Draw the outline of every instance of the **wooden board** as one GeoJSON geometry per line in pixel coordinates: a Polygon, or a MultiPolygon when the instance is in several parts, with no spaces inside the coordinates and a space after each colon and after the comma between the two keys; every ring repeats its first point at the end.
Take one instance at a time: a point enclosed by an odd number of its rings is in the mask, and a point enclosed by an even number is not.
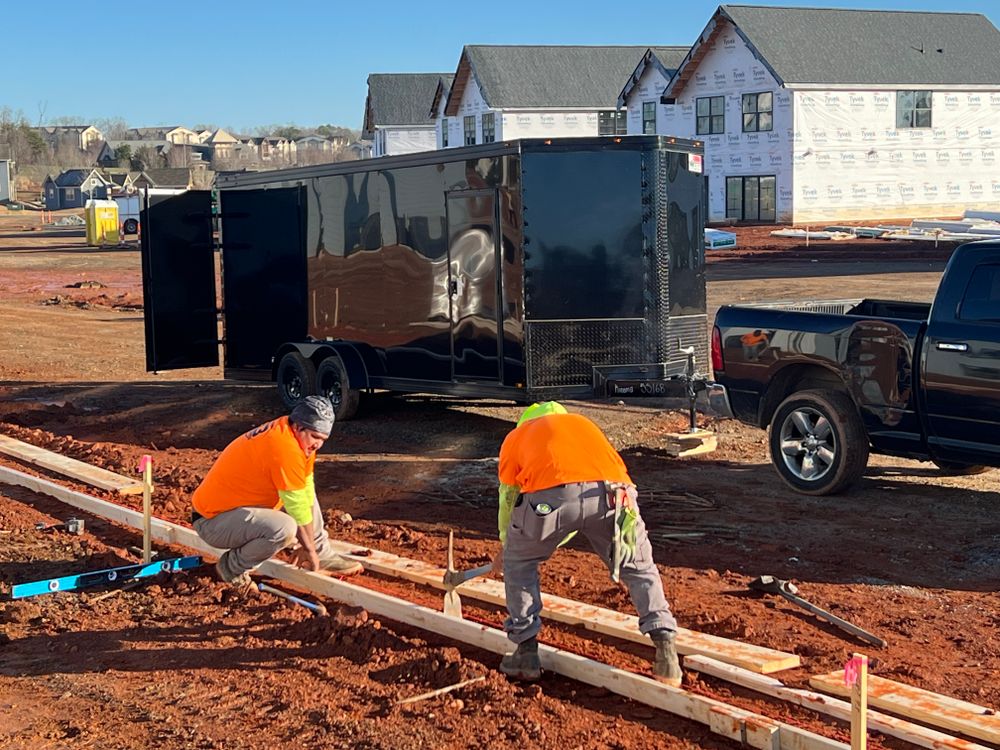
{"type": "MultiPolygon", "coordinates": [[[[1000,717],[993,709],[966,702],[876,676],[869,675],[868,694],[869,705],[935,726],[941,727],[996,744],[1000,744],[1000,717]]],[[[840,670],[827,674],[810,677],[810,685],[818,690],[840,696],[849,695],[850,689],[844,685],[844,671],[840,670]]]]}
{"type": "Polygon", "coordinates": [[[61,474],[98,488],[116,491],[122,494],[138,494],[143,492],[143,485],[139,481],[47,450],[15,439],[0,433],[0,452],[17,459],[61,474]]]}
{"type": "MultiPolygon", "coordinates": [[[[815,711],[847,722],[851,721],[851,703],[816,692],[788,687],[774,678],[758,674],[703,656],[689,656],[684,659],[685,668],[722,679],[732,683],[815,711]]],[[[868,715],[868,725],[870,729],[931,750],[990,750],[986,746],[949,735],[908,721],[869,710],[868,715]]]]}
{"type": "MultiPolygon", "coordinates": [[[[800,659],[797,655],[679,628],[676,643],[678,652],[682,654],[702,654],[761,673],[769,673],[800,666],[800,659]]],[[[594,632],[652,646],[650,639],[639,632],[638,617],[556,596],[543,594],[542,616],[555,621],[581,626],[594,632]]],[[[422,562],[347,543],[331,540],[334,550],[355,560],[374,572],[444,589],[443,578],[445,569],[422,562]],[[362,555],[350,555],[360,551],[362,555]]],[[[505,607],[505,589],[501,581],[480,577],[457,587],[459,595],[505,607]]]]}
{"type": "Polygon", "coordinates": [[[713,431],[705,430],[698,430],[694,432],[674,433],[667,433],[665,449],[667,454],[672,457],[685,457],[712,452],[717,449],[717,436],[713,431]]]}
{"type": "MultiPolygon", "coordinates": [[[[603,688],[636,701],[703,724],[722,736],[764,750],[848,750],[846,744],[807,731],[712,699],[668,686],[646,677],[545,645],[540,645],[539,654],[543,668],[587,684],[603,688]]],[[[344,581],[301,569],[272,559],[259,566],[260,573],[350,605],[363,607],[371,613],[498,654],[509,652],[513,646],[502,631],[457,618],[344,581]]],[[[51,496],[87,512],[140,529],[142,524],[142,514],[15,470],[0,467],[0,482],[18,485],[51,496]]],[[[152,524],[154,537],[163,542],[185,546],[209,554],[218,554],[218,550],[203,542],[193,530],[155,518],[152,524]]]]}

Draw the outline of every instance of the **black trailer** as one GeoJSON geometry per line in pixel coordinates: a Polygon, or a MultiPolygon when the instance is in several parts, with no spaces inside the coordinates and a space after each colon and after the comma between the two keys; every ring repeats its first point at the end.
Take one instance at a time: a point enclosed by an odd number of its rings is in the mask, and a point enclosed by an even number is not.
{"type": "Polygon", "coordinates": [[[332,397],[341,420],[354,414],[359,392],[369,389],[532,400],[683,393],[690,347],[699,365],[708,363],[703,231],[705,211],[700,143],[656,136],[529,140],[224,177],[217,184],[217,206],[210,190],[148,200],[141,221],[148,371],[218,365],[221,342],[226,377],[275,380],[287,404],[316,391],[332,397]]]}

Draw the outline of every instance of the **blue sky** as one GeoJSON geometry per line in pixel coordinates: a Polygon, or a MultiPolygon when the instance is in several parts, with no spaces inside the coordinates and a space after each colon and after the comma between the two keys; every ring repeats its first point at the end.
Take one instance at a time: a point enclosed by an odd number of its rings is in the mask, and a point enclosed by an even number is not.
{"type": "MultiPolygon", "coordinates": [[[[207,123],[243,131],[259,125],[295,123],[301,127],[326,123],[360,128],[369,72],[453,72],[464,44],[619,44],[654,45],[691,44],[719,3],[701,0],[645,2],[585,2],[504,0],[500,2],[449,2],[412,0],[346,4],[308,0],[287,3],[222,0],[173,5],[191,12],[167,11],[167,5],[136,0],[100,5],[58,0],[53,4],[4,3],[4,58],[10,64],[0,84],[0,104],[22,112],[30,122],[70,116],[86,121],[120,116],[132,126],[207,123]]],[[[983,13],[1000,26],[1000,4],[995,0],[873,0],[760,1],[758,5],[801,5],[892,10],[940,10],[983,13]]]]}

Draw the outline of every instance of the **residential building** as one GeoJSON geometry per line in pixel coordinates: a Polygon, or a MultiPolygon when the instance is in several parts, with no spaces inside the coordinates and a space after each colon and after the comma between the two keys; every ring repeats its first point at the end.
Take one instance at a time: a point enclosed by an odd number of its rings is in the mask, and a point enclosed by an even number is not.
{"type": "Polygon", "coordinates": [[[710,218],[801,223],[961,214],[966,209],[994,209],[1000,199],[997,156],[1000,152],[1000,31],[980,14],[767,7],[723,5],[718,8],[660,97],[667,106],[657,131],[704,141],[710,218]]]}
{"type": "Polygon", "coordinates": [[[193,145],[199,143],[199,134],[194,131],[182,126],[150,127],[130,128],[127,132],[127,138],[134,140],[157,140],[166,141],[175,145],[193,145]]]}
{"type": "Polygon", "coordinates": [[[83,207],[88,199],[106,199],[115,183],[106,178],[96,169],[72,169],[64,172],[55,177],[48,175],[43,183],[43,199],[48,210],[55,210],[83,207]]]}
{"type": "Polygon", "coordinates": [[[669,46],[665,47],[650,47],[646,51],[618,96],[619,116],[616,130],[629,134],[653,134],[665,132],[666,107],[660,100],[662,92],[690,50],[689,46],[669,46]],[[622,124],[627,127],[622,131],[622,124]]]}
{"type": "Polygon", "coordinates": [[[442,78],[448,75],[441,73],[403,73],[379,74],[373,73],[368,76],[368,94],[366,100],[362,138],[373,140],[372,156],[394,155],[432,150],[436,147],[434,120],[428,115],[428,107],[442,78]]]}
{"type": "Polygon", "coordinates": [[[82,151],[86,151],[91,147],[104,139],[103,133],[94,126],[86,124],[82,125],[72,125],[42,126],[35,129],[51,150],[55,152],[61,148],[69,147],[82,151]]]}
{"type": "Polygon", "coordinates": [[[192,170],[188,168],[159,168],[145,170],[133,180],[134,187],[141,189],[146,187],[157,188],[189,189],[192,185],[192,170]]]}
{"type": "Polygon", "coordinates": [[[434,110],[438,143],[451,147],[528,137],[594,136],[621,132],[617,100],[622,85],[649,47],[623,46],[498,46],[468,45],[463,50],[444,107],[434,110]]]}

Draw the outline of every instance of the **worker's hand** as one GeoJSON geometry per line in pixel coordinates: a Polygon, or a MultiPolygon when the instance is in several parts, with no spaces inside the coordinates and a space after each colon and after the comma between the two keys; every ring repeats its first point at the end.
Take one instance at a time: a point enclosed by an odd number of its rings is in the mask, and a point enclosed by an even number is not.
{"type": "Polygon", "coordinates": [[[319,559],[315,550],[308,550],[301,547],[296,550],[293,562],[299,567],[309,571],[319,571],[321,567],[319,559]]]}
{"type": "Polygon", "coordinates": [[[502,546],[498,553],[494,557],[492,563],[492,568],[493,572],[498,574],[503,572],[503,556],[504,550],[502,546]]]}

